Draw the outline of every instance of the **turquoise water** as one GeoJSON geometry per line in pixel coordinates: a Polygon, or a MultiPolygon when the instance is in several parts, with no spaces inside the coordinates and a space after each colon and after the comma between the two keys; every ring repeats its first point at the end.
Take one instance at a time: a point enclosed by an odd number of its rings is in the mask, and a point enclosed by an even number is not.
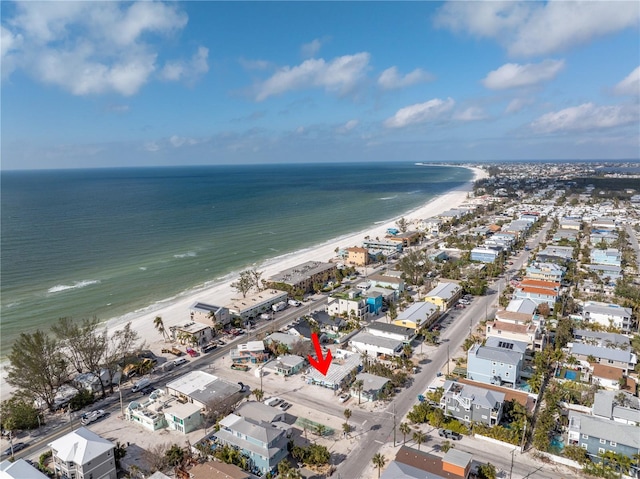
{"type": "Polygon", "coordinates": [[[574,371],[567,370],[565,374],[565,378],[571,380],[575,380],[577,376],[577,373],[574,371]]]}
{"type": "Polygon", "coordinates": [[[0,312],[2,333],[0,354],[5,355],[17,333],[38,328],[46,329],[58,317],[97,317],[104,320],[149,307],[227,277],[235,271],[362,229],[416,208],[436,196],[473,178],[470,169],[440,166],[417,166],[407,163],[266,165],[1,172],[1,236],[0,265],[2,274],[0,312]]]}

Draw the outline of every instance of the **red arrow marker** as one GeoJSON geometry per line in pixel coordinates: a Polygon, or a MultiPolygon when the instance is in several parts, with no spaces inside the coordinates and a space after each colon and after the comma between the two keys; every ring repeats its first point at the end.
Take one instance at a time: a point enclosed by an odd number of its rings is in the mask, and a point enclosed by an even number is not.
{"type": "Polygon", "coordinates": [[[308,357],[309,363],[321,373],[326,376],[327,372],[332,361],[332,355],[329,349],[326,357],[323,357],[322,352],[317,333],[312,333],[312,340],[315,350],[316,354],[318,358],[316,361],[310,354],[308,357]]]}

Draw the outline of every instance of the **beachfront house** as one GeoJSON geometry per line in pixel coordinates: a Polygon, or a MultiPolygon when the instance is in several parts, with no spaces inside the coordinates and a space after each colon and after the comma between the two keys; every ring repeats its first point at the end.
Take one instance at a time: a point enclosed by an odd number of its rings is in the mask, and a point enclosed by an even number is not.
{"type": "Polygon", "coordinates": [[[227,306],[231,315],[246,320],[258,317],[261,313],[267,313],[272,311],[272,306],[283,301],[287,301],[289,294],[285,291],[274,289],[267,289],[252,294],[250,293],[245,297],[235,298],[227,306]]]}
{"type": "Polygon", "coordinates": [[[346,263],[350,265],[357,266],[364,266],[370,263],[369,252],[366,248],[360,247],[351,247],[346,249],[347,253],[346,263]]]}
{"type": "Polygon", "coordinates": [[[226,325],[230,323],[231,317],[228,307],[214,305],[196,300],[189,308],[189,314],[192,321],[204,324],[217,324],[226,325]]]}
{"type": "Polygon", "coordinates": [[[58,477],[74,478],[117,479],[117,474],[114,453],[115,445],[110,441],[103,438],[85,427],[81,427],[47,444],[52,453],[53,470],[58,477]]]}
{"type": "Polygon", "coordinates": [[[271,287],[291,292],[296,291],[307,293],[313,292],[316,285],[324,286],[329,280],[335,280],[337,269],[337,265],[333,263],[325,263],[318,261],[310,261],[287,269],[269,278],[267,284],[271,287]]]}
{"type": "Polygon", "coordinates": [[[184,325],[171,327],[172,334],[175,340],[184,345],[201,348],[208,344],[214,337],[215,333],[211,325],[193,321],[184,325]]]}

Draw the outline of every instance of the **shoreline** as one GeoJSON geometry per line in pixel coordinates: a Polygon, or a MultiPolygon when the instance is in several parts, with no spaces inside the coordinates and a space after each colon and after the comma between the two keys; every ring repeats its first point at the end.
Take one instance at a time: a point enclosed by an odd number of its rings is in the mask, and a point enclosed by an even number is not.
{"type": "MultiPolygon", "coordinates": [[[[426,203],[395,218],[378,222],[367,229],[330,239],[322,243],[267,259],[260,263],[255,263],[247,267],[254,266],[263,272],[263,277],[267,278],[283,270],[309,260],[328,261],[335,256],[335,247],[345,248],[358,245],[367,236],[384,236],[388,227],[393,227],[399,218],[404,217],[408,220],[431,217],[463,203],[476,180],[487,177],[487,172],[480,168],[460,165],[448,165],[470,169],[474,174],[473,178],[459,187],[447,191],[433,198],[426,203]]],[[[164,344],[162,336],[153,326],[154,317],[161,316],[166,329],[190,320],[189,308],[194,302],[198,301],[221,305],[228,304],[237,293],[229,286],[238,276],[239,271],[228,275],[221,279],[212,279],[201,286],[155,303],[140,310],[130,312],[118,317],[108,319],[102,323],[110,335],[116,330],[130,322],[132,329],[138,333],[141,342],[145,343],[147,347],[154,349],[153,345],[158,342],[164,344]]],[[[5,382],[4,371],[0,380],[0,400],[8,399],[14,389],[5,382]]],[[[0,367],[4,370],[5,362],[0,367]]]]}

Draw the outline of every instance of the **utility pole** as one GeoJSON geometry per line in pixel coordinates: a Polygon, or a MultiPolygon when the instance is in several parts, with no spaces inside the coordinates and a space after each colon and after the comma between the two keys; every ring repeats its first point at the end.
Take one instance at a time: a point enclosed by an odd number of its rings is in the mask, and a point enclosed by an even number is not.
{"type": "Polygon", "coordinates": [[[394,448],[396,445],[396,418],[395,403],[393,403],[393,434],[394,448]]]}
{"type": "Polygon", "coordinates": [[[447,376],[451,375],[450,374],[450,359],[449,352],[450,354],[449,348],[449,344],[447,344],[447,376]]]}

